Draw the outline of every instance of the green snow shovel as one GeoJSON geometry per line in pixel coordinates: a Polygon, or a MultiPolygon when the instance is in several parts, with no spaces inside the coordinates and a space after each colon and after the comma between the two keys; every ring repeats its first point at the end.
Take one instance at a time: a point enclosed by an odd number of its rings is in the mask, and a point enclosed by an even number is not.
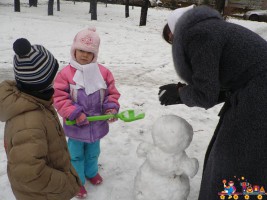
{"type": "MultiPolygon", "coordinates": [[[[139,112],[132,110],[127,110],[116,114],[112,114],[96,116],[91,116],[87,117],[87,120],[90,121],[94,121],[107,120],[112,118],[116,118],[121,120],[125,122],[131,122],[136,120],[143,119],[145,117],[145,113],[141,112],[139,112]]],[[[66,125],[72,125],[76,124],[76,120],[68,120],[68,118],[65,122],[66,125]]]]}

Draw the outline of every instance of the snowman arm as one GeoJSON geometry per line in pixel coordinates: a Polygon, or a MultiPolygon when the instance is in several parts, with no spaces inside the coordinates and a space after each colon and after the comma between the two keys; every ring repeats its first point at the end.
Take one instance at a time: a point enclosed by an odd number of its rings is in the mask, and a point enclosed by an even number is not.
{"type": "Polygon", "coordinates": [[[199,166],[198,160],[195,158],[190,158],[185,154],[183,157],[180,168],[183,169],[184,173],[187,175],[191,178],[193,178],[196,174],[198,170],[199,166]]]}
{"type": "Polygon", "coordinates": [[[137,148],[137,151],[136,152],[138,157],[146,157],[148,153],[153,147],[153,145],[148,143],[143,142],[139,144],[137,148]]]}

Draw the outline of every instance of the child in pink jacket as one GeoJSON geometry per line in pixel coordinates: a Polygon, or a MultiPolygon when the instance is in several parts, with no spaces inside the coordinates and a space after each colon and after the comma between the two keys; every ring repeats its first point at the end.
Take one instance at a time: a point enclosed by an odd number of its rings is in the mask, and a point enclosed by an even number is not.
{"type": "MultiPolygon", "coordinates": [[[[68,147],[70,152],[72,164],[76,170],[83,185],[77,197],[80,198],[84,198],[87,196],[87,192],[84,186],[86,178],[93,184],[96,185],[102,183],[102,178],[98,172],[98,159],[100,152],[100,139],[106,135],[110,129],[107,121],[88,122],[86,117],[107,114],[114,114],[118,112],[120,106],[118,102],[120,95],[115,86],[115,81],[111,72],[103,66],[97,63],[97,58],[99,49],[100,39],[94,28],[79,31],[74,39],[71,49],[71,59],[70,64],[63,68],[57,75],[55,79],[54,86],[55,91],[54,96],[54,105],[58,112],[64,119],[64,128],[65,134],[69,137],[68,142],[68,147]],[[76,125],[69,126],[65,125],[66,117],[70,120],[76,120],[76,125]]],[[[109,121],[114,121],[114,119],[109,121]]]]}

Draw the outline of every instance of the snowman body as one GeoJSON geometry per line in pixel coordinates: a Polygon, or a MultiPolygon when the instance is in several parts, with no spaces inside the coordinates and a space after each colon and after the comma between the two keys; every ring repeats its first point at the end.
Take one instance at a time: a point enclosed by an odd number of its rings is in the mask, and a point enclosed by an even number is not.
{"type": "Polygon", "coordinates": [[[190,190],[190,186],[189,177],[193,177],[197,173],[198,167],[198,161],[194,158],[189,158],[185,152],[184,149],[188,147],[192,139],[193,131],[192,127],[183,119],[177,116],[171,115],[164,116],[155,122],[152,130],[153,144],[143,143],[140,144],[137,150],[137,154],[146,158],[145,162],[140,167],[135,178],[134,193],[135,200],[187,200],[190,190]]]}
{"type": "Polygon", "coordinates": [[[152,196],[154,200],[186,200],[187,196],[188,196],[189,192],[188,188],[190,187],[189,183],[189,179],[187,175],[175,172],[175,164],[173,161],[176,159],[173,157],[158,150],[160,149],[154,148],[149,154],[146,160],[140,168],[136,176],[135,181],[135,200],[149,200],[152,196]],[[164,166],[163,162],[167,162],[168,164],[164,166]],[[163,159],[156,159],[154,158],[165,158],[163,159]],[[161,156],[157,156],[160,154],[161,156]],[[162,154],[166,155],[164,156],[162,154]]]}

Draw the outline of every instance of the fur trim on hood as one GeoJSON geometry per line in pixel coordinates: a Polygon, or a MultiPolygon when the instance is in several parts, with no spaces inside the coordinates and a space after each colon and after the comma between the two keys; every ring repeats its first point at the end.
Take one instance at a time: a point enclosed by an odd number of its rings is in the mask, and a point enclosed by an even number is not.
{"type": "Polygon", "coordinates": [[[192,72],[191,67],[187,61],[184,52],[184,41],[183,43],[184,34],[187,34],[188,30],[193,26],[205,20],[214,19],[223,20],[222,15],[221,17],[220,13],[213,9],[206,6],[200,6],[186,12],[185,14],[181,16],[175,27],[173,43],[172,48],[173,58],[175,69],[177,73],[182,79],[188,83],[192,83],[192,76],[188,76],[192,74],[192,72]]]}

